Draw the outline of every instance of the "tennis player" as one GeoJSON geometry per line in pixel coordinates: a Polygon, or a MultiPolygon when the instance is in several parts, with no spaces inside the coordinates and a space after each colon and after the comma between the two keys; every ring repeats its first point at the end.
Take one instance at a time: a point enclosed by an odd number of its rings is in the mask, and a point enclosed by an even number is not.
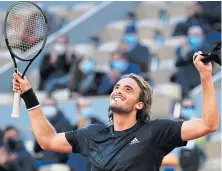
{"type": "Polygon", "coordinates": [[[13,88],[15,92],[21,92],[29,114],[34,134],[38,142],[43,149],[57,152],[78,153],[88,158],[92,165],[91,171],[158,171],[160,167],[163,157],[175,148],[181,146],[185,146],[188,140],[199,138],[215,131],[218,129],[218,111],[214,87],[212,79],[212,67],[211,63],[205,64],[200,60],[204,58],[201,53],[197,51],[197,58],[193,62],[200,74],[203,91],[203,114],[201,119],[185,121],[176,121],[164,119],[151,120],[149,114],[151,109],[152,99],[152,91],[150,86],[139,76],[132,74],[126,75],[121,78],[115,86],[110,96],[109,117],[112,122],[111,126],[105,126],[98,124],[93,124],[75,131],[71,131],[63,133],[57,133],[49,123],[42,112],[38,101],[27,79],[22,79],[20,75],[14,73],[13,88]]]}

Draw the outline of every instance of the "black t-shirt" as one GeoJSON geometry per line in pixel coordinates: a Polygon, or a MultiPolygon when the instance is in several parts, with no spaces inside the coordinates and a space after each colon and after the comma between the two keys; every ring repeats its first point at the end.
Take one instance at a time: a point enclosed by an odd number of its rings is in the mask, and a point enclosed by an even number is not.
{"type": "Polygon", "coordinates": [[[126,130],[122,131],[114,131],[112,126],[107,127],[103,125],[97,124],[93,124],[83,128],[73,131],[67,132],[65,135],[68,142],[72,145],[74,153],[79,153],[88,158],[92,165],[91,171],[158,171],[160,167],[163,157],[171,151],[176,147],[183,146],[188,142],[183,142],[181,138],[181,131],[182,121],[176,121],[164,119],[156,119],[158,120],[153,120],[146,123],[137,122],[134,126],[126,130]]]}

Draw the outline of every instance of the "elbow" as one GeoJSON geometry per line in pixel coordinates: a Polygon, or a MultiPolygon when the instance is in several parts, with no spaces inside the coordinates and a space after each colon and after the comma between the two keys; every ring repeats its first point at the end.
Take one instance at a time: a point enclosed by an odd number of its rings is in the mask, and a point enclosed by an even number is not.
{"type": "Polygon", "coordinates": [[[210,133],[214,132],[218,130],[219,124],[214,124],[216,125],[212,125],[205,127],[205,129],[206,133],[210,133]]]}
{"type": "Polygon", "coordinates": [[[48,150],[46,151],[50,150],[50,146],[49,141],[43,140],[38,142],[40,146],[42,149],[43,150],[48,150]]]}
{"type": "Polygon", "coordinates": [[[49,150],[49,145],[46,143],[41,143],[39,144],[43,151],[44,150],[49,150]]]}

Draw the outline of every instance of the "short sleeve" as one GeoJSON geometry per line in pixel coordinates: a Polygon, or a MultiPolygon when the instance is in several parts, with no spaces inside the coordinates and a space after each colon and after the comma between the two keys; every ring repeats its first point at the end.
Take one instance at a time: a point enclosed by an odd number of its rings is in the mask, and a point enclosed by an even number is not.
{"type": "Polygon", "coordinates": [[[75,153],[79,153],[83,155],[84,156],[86,156],[88,153],[88,131],[87,127],[83,127],[85,128],[82,128],[75,130],[70,131],[65,133],[65,136],[67,140],[70,144],[72,147],[72,152],[75,153]]]}
{"type": "Polygon", "coordinates": [[[181,138],[181,129],[183,122],[184,121],[177,121],[165,119],[159,119],[156,125],[157,131],[157,136],[156,142],[158,147],[159,146],[160,147],[169,149],[169,151],[177,147],[186,146],[187,142],[188,141],[183,141],[181,138]]]}

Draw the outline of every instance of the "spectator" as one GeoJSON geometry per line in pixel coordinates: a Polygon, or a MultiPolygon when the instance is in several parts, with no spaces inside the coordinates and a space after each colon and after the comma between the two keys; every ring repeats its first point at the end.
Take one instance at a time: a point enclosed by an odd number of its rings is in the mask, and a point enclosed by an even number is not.
{"type": "Polygon", "coordinates": [[[141,74],[141,70],[140,69],[137,65],[130,62],[129,62],[127,57],[119,52],[114,52],[111,56],[110,64],[110,68],[109,72],[105,75],[98,89],[98,94],[101,95],[105,95],[110,93],[111,92],[113,87],[120,78],[123,75],[133,73],[137,74],[141,74]]]}
{"type": "Polygon", "coordinates": [[[139,40],[137,34],[137,30],[135,25],[133,24],[126,26],[125,32],[123,38],[123,43],[120,48],[123,52],[126,52],[126,56],[129,62],[136,64],[140,67],[141,71],[145,73],[148,72],[149,72],[149,68],[151,61],[151,55],[148,48],[142,45],[139,40]],[[126,47],[123,47],[124,46],[126,47]]]}
{"type": "Polygon", "coordinates": [[[205,19],[206,17],[206,21],[216,30],[220,32],[221,32],[221,2],[219,1],[201,1],[197,2],[201,9],[202,14],[205,19]],[[215,12],[212,12],[213,11],[215,12]]]}
{"type": "Polygon", "coordinates": [[[180,22],[176,25],[172,35],[175,36],[187,35],[188,29],[192,26],[196,25],[200,26],[203,30],[208,42],[215,42],[221,40],[221,34],[218,32],[222,29],[220,27],[221,15],[221,6],[220,2],[195,2],[187,8],[187,18],[183,21],[180,22]],[[213,13],[211,12],[214,11],[213,13]]]}
{"type": "Polygon", "coordinates": [[[70,88],[72,99],[81,95],[86,96],[90,96],[95,95],[97,94],[98,82],[101,76],[101,74],[95,71],[95,65],[93,61],[89,59],[85,58],[80,58],[76,63],[72,65],[71,71],[70,88]]]}
{"type": "Polygon", "coordinates": [[[3,146],[3,132],[0,128],[0,157],[1,155],[0,160],[0,171],[7,171],[7,169],[5,167],[6,161],[7,163],[7,155],[5,150],[3,146]]]}
{"type": "Polygon", "coordinates": [[[40,74],[41,78],[40,89],[42,89],[46,91],[49,95],[57,88],[62,88],[67,87],[68,82],[70,78],[69,72],[70,68],[70,66],[72,59],[74,62],[75,58],[75,54],[74,56],[68,49],[68,38],[65,36],[60,36],[56,41],[50,53],[49,53],[44,56],[42,61],[40,65],[40,74]]]}
{"type": "Polygon", "coordinates": [[[91,123],[92,124],[96,123],[103,124],[105,124],[99,120],[99,119],[94,116],[95,112],[94,114],[94,111],[92,107],[92,104],[90,100],[83,98],[79,98],[76,103],[76,107],[77,111],[76,116],[77,120],[78,120],[76,125],[74,125],[73,129],[75,130],[85,126],[91,123]]]}
{"type": "Polygon", "coordinates": [[[7,167],[6,169],[7,158],[7,154],[3,146],[3,143],[0,139],[0,157],[1,155],[0,160],[0,171],[8,171],[7,167]]]}
{"type": "Polygon", "coordinates": [[[208,53],[210,48],[210,46],[204,42],[205,38],[202,28],[198,26],[193,26],[189,28],[188,32],[188,36],[183,41],[180,46],[176,49],[176,64],[175,64],[177,68],[176,73],[171,77],[171,81],[180,84],[182,88],[182,97],[186,97],[191,89],[200,84],[200,77],[198,72],[193,64],[193,56],[194,52],[201,50],[203,53],[208,53]]]}
{"type": "MultiPolygon", "coordinates": [[[[206,156],[204,152],[197,144],[198,138],[197,140],[193,140],[189,141],[187,145],[185,147],[181,147],[179,150],[179,154],[180,166],[182,171],[197,171],[199,170],[206,160],[206,156]]],[[[182,107],[181,114],[179,119],[186,120],[194,119],[198,118],[196,114],[195,105],[193,101],[194,100],[187,98],[189,99],[184,99],[182,102],[182,107]]],[[[204,137],[200,138],[203,139],[204,139],[204,137]]]]}
{"type": "MultiPolygon", "coordinates": [[[[204,143],[205,141],[205,137],[203,137],[196,140],[192,140],[188,142],[188,144],[184,147],[174,149],[170,154],[175,156],[177,157],[179,161],[178,163],[182,170],[183,171],[198,171],[204,163],[206,160],[206,156],[204,152],[200,147],[199,145],[204,143]]],[[[181,107],[180,113],[173,116],[173,119],[178,120],[184,120],[197,119],[198,117],[196,113],[196,111],[195,104],[193,100],[189,98],[185,98],[187,99],[183,99],[180,103],[181,107]]],[[[169,156],[166,156],[166,158],[165,162],[172,163],[169,159],[169,156]]]]}
{"type": "Polygon", "coordinates": [[[4,144],[7,154],[6,153],[4,154],[6,158],[5,159],[7,160],[5,164],[5,168],[6,168],[10,171],[36,171],[35,162],[31,155],[28,152],[25,148],[23,142],[20,137],[19,135],[19,131],[14,127],[13,126],[9,126],[5,128],[4,132],[4,136],[3,138],[4,144]]]}
{"type": "MultiPolygon", "coordinates": [[[[79,98],[76,103],[77,114],[76,112],[77,123],[73,126],[73,130],[77,130],[78,129],[86,126],[89,124],[97,124],[95,123],[102,124],[106,124],[104,123],[94,116],[94,112],[92,106],[91,101],[88,100],[84,98],[79,98]]],[[[69,155],[69,159],[67,162],[71,169],[71,171],[85,171],[90,170],[90,164],[84,157],[79,154],[71,154],[69,155]]]]}
{"type": "MultiPolygon", "coordinates": [[[[67,119],[65,117],[63,113],[58,107],[56,101],[56,100],[51,97],[49,98],[50,97],[46,98],[43,104],[42,111],[43,113],[52,125],[53,125],[57,132],[61,132],[68,131],[72,129],[71,125],[67,119]]],[[[68,155],[66,154],[47,151],[42,150],[37,141],[35,141],[34,146],[34,152],[39,155],[36,156],[41,156],[40,158],[36,158],[38,159],[37,163],[38,167],[48,164],[57,163],[65,163],[68,158],[68,155]]]]}
{"type": "Polygon", "coordinates": [[[66,22],[62,19],[61,19],[53,13],[49,11],[47,7],[45,6],[45,2],[41,1],[37,1],[36,3],[43,11],[46,16],[48,24],[47,23],[48,27],[48,34],[51,34],[55,32],[61,28],[62,28],[62,27],[65,23],[66,22]]]}

